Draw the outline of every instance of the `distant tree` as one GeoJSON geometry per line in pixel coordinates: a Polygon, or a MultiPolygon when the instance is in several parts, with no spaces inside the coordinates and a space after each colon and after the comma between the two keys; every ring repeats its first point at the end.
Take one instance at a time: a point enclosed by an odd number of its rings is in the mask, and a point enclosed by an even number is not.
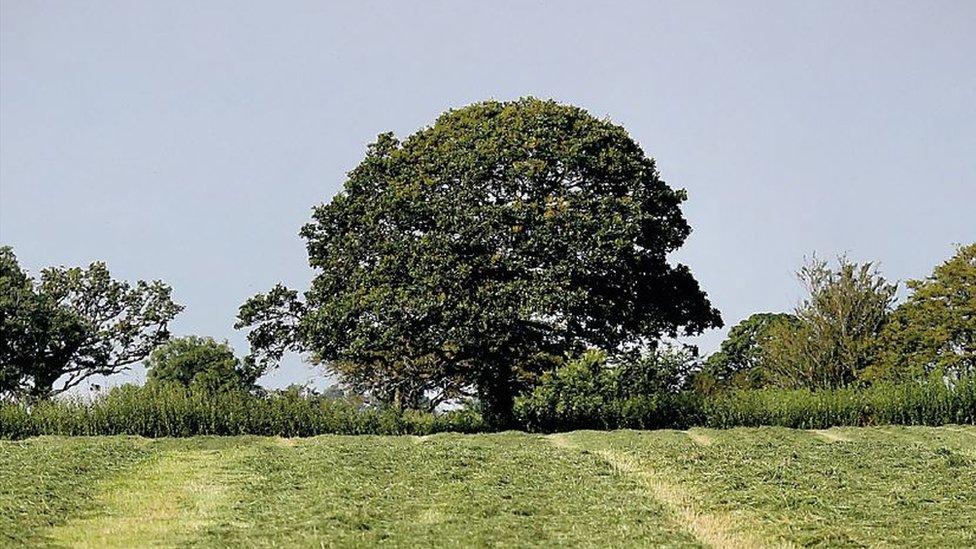
{"type": "Polygon", "coordinates": [[[91,376],[114,374],[145,358],[155,346],[170,337],[166,326],[183,308],[172,301],[170,287],[159,281],[139,281],[134,285],[112,279],[105,263],[92,263],[87,269],[58,267],[43,270],[39,280],[35,280],[22,270],[11,248],[1,247],[0,256],[0,396],[18,399],[45,399],[71,388],[91,376]]]}
{"type": "Polygon", "coordinates": [[[242,305],[238,326],[251,328],[250,341],[260,360],[275,362],[285,350],[307,350],[314,361],[327,363],[364,386],[399,387],[410,393],[475,388],[489,420],[498,425],[511,423],[513,396],[567,354],[594,347],[615,351],[637,348],[665,335],[694,334],[722,323],[688,268],[667,263],[667,255],[682,244],[691,231],[679,208],[686,195],[661,181],[654,164],[622,128],[571,106],[528,98],[512,102],[483,102],[443,114],[435,124],[400,142],[390,134],[381,135],[332,201],[315,209],[312,222],[303,228],[311,266],[319,272],[304,297],[281,286],[242,305]]]}
{"type": "Polygon", "coordinates": [[[794,315],[786,313],[755,313],[732,328],[718,351],[709,356],[704,365],[703,371],[697,375],[696,385],[710,383],[721,387],[754,388],[761,386],[765,383],[763,371],[763,346],[775,327],[782,324],[795,327],[797,319],[794,315]]]}
{"type": "Polygon", "coordinates": [[[676,393],[688,387],[695,374],[702,366],[697,347],[689,345],[666,344],[647,350],[639,355],[627,358],[611,365],[612,374],[618,389],[616,397],[623,398],[668,393],[676,393]]]}
{"type": "Polygon", "coordinates": [[[951,376],[959,376],[976,373],[976,242],[959,248],[955,256],[938,266],[930,276],[922,280],[911,280],[907,284],[912,293],[905,303],[897,308],[881,336],[882,351],[879,361],[867,371],[870,378],[902,380],[917,378],[935,372],[951,376]]]}
{"type": "Polygon", "coordinates": [[[851,385],[876,360],[878,351],[878,336],[889,317],[897,288],[896,284],[889,284],[871,263],[859,264],[850,261],[845,257],[839,257],[837,269],[830,268],[827,262],[813,258],[797,275],[810,294],[795,310],[796,323],[779,323],[772,328],[763,349],[764,370],[768,372],[772,383],[788,387],[829,388],[851,385]]]}
{"type": "Polygon", "coordinates": [[[243,362],[236,357],[233,350],[227,342],[220,343],[209,337],[186,336],[169,340],[156,348],[145,362],[147,369],[147,379],[149,383],[174,383],[187,387],[198,387],[210,391],[246,390],[250,391],[255,389],[257,380],[263,373],[262,369],[249,360],[243,362]]]}

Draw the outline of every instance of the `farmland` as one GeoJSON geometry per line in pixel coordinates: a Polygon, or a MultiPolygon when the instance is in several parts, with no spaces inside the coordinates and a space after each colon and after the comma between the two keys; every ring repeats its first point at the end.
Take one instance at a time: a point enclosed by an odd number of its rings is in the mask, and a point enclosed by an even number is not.
{"type": "Polygon", "coordinates": [[[343,546],[387,543],[396,546],[463,545],[544,546],[760,546],[815,545],[976,546],[976,428],[971,426],[843,428],[818,431],[771,428],[718,430],[579,432],[551,435],[503,434],[408,436],[323,436],[301,439],[265,437],[197,437],[181,439],[148,439],[136,437],[46,437],[0,442],[0,545],[113,546],[237,546],[343,546]]]}

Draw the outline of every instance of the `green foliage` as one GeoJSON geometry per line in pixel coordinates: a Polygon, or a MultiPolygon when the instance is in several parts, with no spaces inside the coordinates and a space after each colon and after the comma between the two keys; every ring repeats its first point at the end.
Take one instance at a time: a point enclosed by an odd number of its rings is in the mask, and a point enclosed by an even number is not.
{"type": "Polygon", "coordinates": [[[251,362],[242,363],[235,355],[233,350],[227,342],[220,343],[209,337],[188,336],[169,340],[156,348],[145,362],[147,369],[147,379],[149,383],[174,383],[187,387],[193,386],[212,392],[239,390],[252,391],[256,389],[256,381],[264,372],[251,362]]]}
{"type": "Polygon", "coordinates": [[[546,377],[533,392],[518,399],[516,409],[520,424],[530,431],[554,432],[579,429],[658,428],[686,429],[693,426],[728,428],[743,426],[780,426],[794,428],[817,428],[893,424],[919,425],[976,424],[976,377],[964,377],[949,385],[938,377],[901,384],[879,383],[866,387],[849,387],[817,390],[769,388],[753,390],[732,390],[709,396],[693,391],[668,392],[616,393],[616,371],[602,367],[598,354],[574,361],[546,377]]]}
{"type": "Polygon", "coordinates": [[[615,396],[625,398],[655,394],[672,394],[687,389],[694,374],[701,366],[696,347],[683,345],[662,345],[654,349],[613,363],[611,370],[615,387],[615,396]]]}
{"type": "Polygon", "coordinates": [[[897,286],[888,283],[871,263],[858,264],[840,256],[836,269],[829,268],[827,262],[814,258],[797,273],[810,295],[795,309],[796,323],[779,323],[772,327],[763,348],[764,370],[774,385],[791,388],[833,388],[846,386],[856,382],[860,376],[877,358],[877,338],[891,311],[897,286]]]}
{"type": "Polygon", "coordinates": [[[646,353],[637,358],[608,366],[605,353],[591,350],[561,367],[543,375],[539,383],[530,393],[520,396],[516,401],[515,412],[520,424],[529,430],[550,431],[579,429],[648,428],[679,427],[693,424],[696,408],[696,396],[681,390],[695,364],[695,356],[686,349],[665,348],[646,353]]]}
{"type": "Polygon", "coordinates": [[[923,377],[933,372],[955,377],[976,374],[976,242],[958,249],[956,255],[936,268],[929,278],[907,282],[913,294],[896,309],[881,335],[882,353],[876,365],[869,369],[870,378],[903,380],[923,377]]]}
{"type": "Polygon", "coordinates": [[[113,280],[104,263],[93,263],[87,268],[48,268],[36,282],[21,269],[11,248],[0,246],[0,322],[3,335],[0,339],[0,398],[28,399],[45,399],[69,389],[94,375],[107,375],[123,371],[130,365],[144,359],[156,345],[168,338],[167,324],[183,309],[171,300],[171,288],[160,281],[130,283],[113,280]]]}
{"type": "Polygon", "coordinates": [[[258,396],[244,391],[228,391],[216,393],[196,387],[186,388],[173,383],[141,386],[128,385],[114,388],[90,401],[77,398],[64,398],[41,402],[29,407],[22,404],[0,404],[0,438],[20,438],[45,434],[72,435],[99,435],[122,434],[152,437],[181,437],[197,435],[237,435],[248,434],[296,437],[327,433],[350,434],[427,434],[443,431],[475,432],[485,429],[478,414],[462,411],[436,414],[365,407],[359,401],[304,395],[295,390],[258,396]]]}
{"type": "Polygon", "coordinates": [[[613,399],[615,390],[612,375],[606,368],[604,352],[588,351],[580,357],[553,371],[543,374],[540,382],[529,395],[517,398],[515,412],[519,421],[535,429],[543,429],[554,423],[578,426],[578,428],[607,428],[608,403],[613,399]]]}
{"type": "Polygon", "coordinates": [[[898,384],[880,383],[860,388],[850,387],[817,390],[803,389],[770,389],[735,391],[701,401],[701,425],[718,428],[771,425],[795,428],[824,428],[835,426],[886,425],[890,424],[917,425],[976,424],[976,377],[966,377],[949,384],[937,377],[924,380],[898,384]]]}
{"type": "Polygon", "coordinates": [[[784,313],[755,313],[732,328],[718,351],[709,356],[702,371],[695,376],[696,387],[704,392],[709,393],[721,388],[758,388],[766,383],[763,367],[763,347],[776,326],[785,325],[794,328],[798,327],[795,315],[784,313]]]}
{"type": "MultiPolygon", "coordinates": [[[[710,398],[690,391],[642,393],[621,392],[615,369],[602,367],[599,354],[588,354],[553,373],[534,391],[517,399],[516,414],[523,429],[548,432],[587,428],[686,429],[693,426],[724,428],[769,425],[799,428],[893,424],[927,425],[976,424],[976,378],[966,377],[949,384],[938,378],[899,384],[880,383],[864,388],[732,390],[710,398]]],[[[327,433],[348,434],[429,434],[442,431],[479,432],[490,429],[477,413],[468,410],[438,414],[363,406],[362,401],[304,394],[296,389],[259,397],[242,391],[217,393],[167,384],[118,387],[91,401],[61,398],[32,405],[0,403],[0,438],[22,438],[41,435],[101,435],[126,434],[153,437],[180,437],[198,435],[244,435],[310,436],[327,433]]]]}
{"type": "Polygon", "coordinates": [[[474,386],[492,422],[509,422],[513,396],[558,362],[552,358],[581,352],[586,348],[616,349],[641,345],[665,335],[694,334],[722,323],[686,265],[670,265],[665,257],[683,243],[690,230],[679,208],[686,195],[661,181],[655,166],[622,127],[594,118],[579,108],[528,98],[512,102],[488,101],[445,113],[431,126],[400,142],[390,134],[381,135],[332,201],[315,209],[312,222],[303,228],[311,266],[319,272],[303,299],[281,286],[242,305],[238,326],[251,328],[251,343],[261,360],[275,361],[283,350],[305,350],[338,371],[348,383],[390,394],[398,386],[415,394],[433,391],[457,395],[474,386]]]}

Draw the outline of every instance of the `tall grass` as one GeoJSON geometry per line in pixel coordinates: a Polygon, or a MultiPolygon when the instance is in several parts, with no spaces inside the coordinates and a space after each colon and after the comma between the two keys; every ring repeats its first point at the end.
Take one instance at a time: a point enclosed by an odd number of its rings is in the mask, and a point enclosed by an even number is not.
{"type": "Polygon", "coordinates": [[[625,428],[644,429],[665,428],[684,429],[694,426],[725,428],[744,426],[778,426],[809,429],[837,426],[861,426],[891,424],[915,425],[976,424],[976,376],[948,383],[940,378],[894,385],[880,384],[865,388],[848,388],[828,390],[795,390],[773,389],[733,391],[715,396],[708,396],[687,392],[675,394],[656,394],[617,399],[611,398],[583,400],[538,392],[520,399],[516,410],[519,420],[528,430],[546,432],[586,429],[612,429],[625,428]]]}
{"type": "Polygon", "coordinates": [[[826,428],[834,426],[861,426],[890,424],[917,425],[976,424],[976,376],[950,382],[935,378],[922,381],[898,384],[881,384],[859,389],[851,388],[812,391],[804,389],[792,390],[769,389],[733,392],[720,397],[701,401],[701,425],[717,428],[772,425],[796,428],[826,428]]]}
{"type": "MultiPolygon", "coordinates": [[[[180,437],[198,435],[258,435],[296,437],[330,434],[424,435],[439,432],[482,432],[490,429],[475,411],[458,411],[436,414],[363,407],[351,401],[287,393],[261,397],[243,393],[208,393],[175,386],[122,386],[92,400],[60,399],[34,405],[0,404],[0,438],[21,438],[40,435],[139,435],[149,437],[180,437]]],[[[935,379],[903,384],[816,391],[768,389],[732,392],[711,397],[690,393],[642,395],[623,399],[586,400],[583,406],[575,399],[521,398],[515,412],[525,430],[546,432],[582,429],[643,429],[704,427],[779,426],[810,429],[835,426],[976,424],[976,378],[972,377],[949,383],[935,379]]]]}
{"type": "Polygon", "coordinates": [[[459,411],[437,414],[363,407],[351,401],[286,393],[260,397],[241,392],[213,393],[188,389],[174,385],[120,386],[92,400],[64,399],[42,402],[30,407],[13,404],[0,404],[0,438],[21,438],[39,435],[139,435],[149,437],[180,437],[198,435],[256,435],[298,437],[326,434],[377,434],[390,435],[407,434],[424,435],[442,431],[473,432],[486,430],[479,415],[473,412],[459,411]]]}

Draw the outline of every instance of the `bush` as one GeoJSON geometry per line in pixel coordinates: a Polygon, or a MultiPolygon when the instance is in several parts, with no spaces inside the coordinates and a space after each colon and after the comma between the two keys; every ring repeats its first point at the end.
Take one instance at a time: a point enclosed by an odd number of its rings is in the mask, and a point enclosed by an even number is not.
{"type": "Polygon", "coordinates": [[[521,424],[530,431],[549,432],[579,429],[614,429],[619,428],[652,429],[664,428],[685,429],[694,426],[725,428],[744,426],[780,426],[792,428],[815,429],[837,426],[859,426],[893,424],[918,425],[976,424],[976,376],[952,382],[938,377],[903,384],[879,384],[865,388],[736,390],[712,397],[689,391],[630,394],[615,392],[615,383],[619,378],[612,370],[602,369],[591,357],[575,361],[545,378],[535,391],[517,400],[516,413],[521,424]]]}
{"type": "Polygon", "coordinates": [[[515,411],[518,422],[530,431],[554,431],[578,429],[605,429],[626,428],[649,429],[672,427],[687,427],[698,421],[698,395],[681,391],[694,357],[685,350],[666,349],[648,353],[638,359],[608,366],[605,354],[598,351],[588,351],[580,357],[553,371],[543,375],[538,386],[530,393],[517,399],[515,411]]]}
{"type": "Polygon", "coordinates": [[[613,381],[605,367],[605,355],[597,351],[589,351],[576,360],[543,375],[538,386],[529,394],[516,399],[515,414],[518,422],[530,430],[579,429],[606,429],[615,426],[610,423],[609,404],[614,398],[615,389],[613,381]]]}
{"type": "Polygon", "coordinates": [[[192,386],[202,388],[210,392],[219,392],[239,390],[257,392],[256,380],[264,373],[263,369],[250,360],[241,361],[235,355],[233,350],[227,342],[220,343],[209,337],[187,336],[172,339],[155,348],[145,362],[147,369],[147,384],[173,383],[188,387],[192,386]]]}

